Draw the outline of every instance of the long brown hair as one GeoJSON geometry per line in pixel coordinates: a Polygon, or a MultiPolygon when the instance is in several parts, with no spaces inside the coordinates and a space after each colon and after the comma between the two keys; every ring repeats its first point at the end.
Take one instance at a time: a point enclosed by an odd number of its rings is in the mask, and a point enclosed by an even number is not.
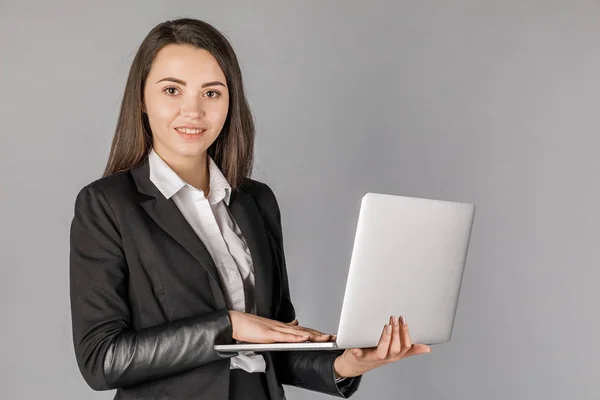
{"type": "Polygon", "coordinates": [[[252,171],[254,147],[254,122],[245,96],[241,72],[234,50],[226,37],[210,24],[196,19],[184,18],[158,24],[150,31],[141,44],[132,62],[123,97],[115,133],[111,146],[109,158],[104,172],[105,176],[132,169],[142,163],[148,155],[152,147],[152,134],[147,115],[142,112],[143,100],[143,89],[153,61],[160,50],[168,44],[186,44],[209,51],[217,61],[224,73],[229,90],[229,108],[227,117],[221,132],[215,141],[208,149],[208,154],[217,164],[232,187],[237,188],[245,177],[249,177],[252,171]]]}

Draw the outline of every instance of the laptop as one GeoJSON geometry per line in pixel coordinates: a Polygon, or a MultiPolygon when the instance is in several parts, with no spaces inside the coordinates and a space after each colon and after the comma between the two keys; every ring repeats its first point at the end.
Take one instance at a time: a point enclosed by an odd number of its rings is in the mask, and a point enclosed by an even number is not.
{"type": "Polygon", "coordinates": [[[385,324],[389,323],[390,316],[405,316],[413,343],[433,345],[447,342],[451,340],[476,207],[472,204],[368,192],[362,197],[336,340],[328,342],[274,343],[240,343],[214,346],[215,350],[222,352],[255,351],[253,352],[300,350],[334,350],[350,348],[368,348],[377,346],[385,324]]]}

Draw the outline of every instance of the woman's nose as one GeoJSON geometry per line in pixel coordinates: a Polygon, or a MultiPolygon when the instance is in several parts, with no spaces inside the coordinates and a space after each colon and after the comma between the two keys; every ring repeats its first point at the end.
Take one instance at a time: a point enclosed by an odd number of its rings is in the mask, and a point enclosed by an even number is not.
{"type": "Polygon", "coordinates": [[[181,113],[184,117],[192,119],[196,119],[204,117],[204,110],[203,105],[201,99],[192,98],[183,102],[181,109],[181,113]]]}

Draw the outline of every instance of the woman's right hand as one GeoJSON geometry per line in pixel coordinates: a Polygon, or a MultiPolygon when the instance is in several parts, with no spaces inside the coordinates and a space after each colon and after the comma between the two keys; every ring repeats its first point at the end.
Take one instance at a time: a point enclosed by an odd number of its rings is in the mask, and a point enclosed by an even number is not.
{"type": "Polygon", "coordinates": [[[277,321],[247,313],[232,310],[228,311],[233,329],[233,338],[241,342],[254,343],[300,342],[310,341],[317,342],[328,342],[336,337],[333,335],[325,334],[313,329],[299,326],[297,320],[287,323],[277,321]]]}

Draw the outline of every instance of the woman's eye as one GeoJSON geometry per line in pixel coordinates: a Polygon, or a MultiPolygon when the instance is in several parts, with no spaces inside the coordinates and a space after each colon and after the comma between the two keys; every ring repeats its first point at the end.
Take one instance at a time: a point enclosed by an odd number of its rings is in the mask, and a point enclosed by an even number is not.
{"type": "Polygon", "coordinates": [[[216,91],[211,90],[206,92],[207,97],[211,98],[215,98],[219,96],[220,94],[220,93],[216,91]]]}
{"type": "Polygon", "coordinates": [[[168,87],[162,90],[169,95],[173,95],[177,94],[178,89],[175,87],[168,87]]]}

